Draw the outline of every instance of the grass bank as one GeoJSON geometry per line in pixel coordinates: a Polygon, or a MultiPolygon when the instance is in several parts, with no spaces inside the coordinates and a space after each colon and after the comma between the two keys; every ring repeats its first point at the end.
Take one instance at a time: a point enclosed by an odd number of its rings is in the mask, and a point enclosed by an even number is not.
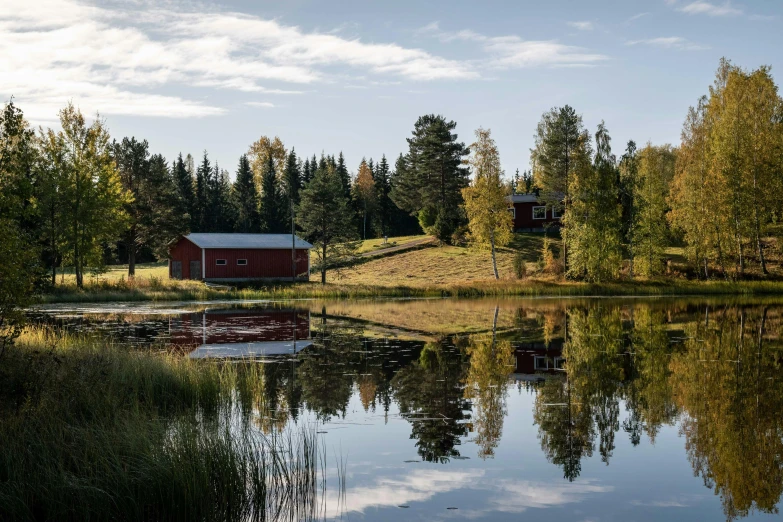
{"type": "Polygon", "coordinates": [[[544,296],[557,297],[580,296],[650,296],[703,295],[783,295],[783,281],[691,281],[678,279],[651,281],[627,281],[591,284],[587,283],[533,279],[519,280],[487,280],[461,284],[422,285],[412,286],[399,285],[395,286],[343,283],[328,283],[323,286],[316,282],[278,285],[238,289],[209,288],[200,283],[173,281],[152,285],[138,278],[134,283],[90,285],[81,290],[74,287],[59,287],[55,292],[41,296],[39,303],[117,302],[122,301],[184,301],[325,298],[344,299],[382,297],[394,298],[407,297],[433,297],[544,296]]]}
{"type": "Polygon", "coordinates": [[[263,379],[256,364],[222,364],[198,362],[173,354],[119,350],[92,338],[54,334],[43,328],[27,331],[0,359],[0,520],[271,520],[276,512],[298,520],[317,507],[317,494],[324,463],[315,433],[310,431],[265,436],[253,426],[253,411],[263,407],[263,379]]]}

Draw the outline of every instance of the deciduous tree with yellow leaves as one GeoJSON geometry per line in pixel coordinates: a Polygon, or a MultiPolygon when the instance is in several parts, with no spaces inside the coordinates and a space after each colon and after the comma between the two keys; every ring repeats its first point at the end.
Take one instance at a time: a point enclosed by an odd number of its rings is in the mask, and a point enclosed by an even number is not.
{"type": "Polygon", "coordinates": [[[513,222],[507,197],[510,193],[510,187],[503,183],[498,150],[489,130],[480,128],[475,131],[477,141],[470,146],[472,153],[469,163],[473,172],[473,179],[470,186],[462,190],[466,212],[469,220],[469,228],[472,241],[476,244],[491,250],[494,275],[495,279],[499,279],[496,258],[496,248],[508,245],[512,238],[513,222]]]}

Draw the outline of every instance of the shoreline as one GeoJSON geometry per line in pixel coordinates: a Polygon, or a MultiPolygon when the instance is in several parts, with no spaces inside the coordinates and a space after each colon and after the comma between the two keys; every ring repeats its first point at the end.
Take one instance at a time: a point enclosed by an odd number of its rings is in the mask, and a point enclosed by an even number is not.
{"type": "Polygon", "coordinates": [[[667,281],[591,283],[534,281],[526,282],[493,282],[459,285],[425,287],[352,285],[305,283],[241,289],[219,289],[193,284],[181,285],[177,283],[169,285],[109,287],[88,287],[82,291],[72,287],[39,296],[34,300],[33,305],[62,303],[113,302],[164,302],[218,300],[245,300],[313,298],[352,299],[360,298],[451,297],[650,297],[673,296],[758,296],[783,295],[783,281],[676,281],[667,281]]]}

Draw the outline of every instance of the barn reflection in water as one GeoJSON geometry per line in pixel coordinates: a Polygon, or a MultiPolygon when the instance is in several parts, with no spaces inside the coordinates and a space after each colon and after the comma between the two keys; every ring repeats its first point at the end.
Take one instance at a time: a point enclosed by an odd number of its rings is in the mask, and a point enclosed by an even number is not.
{"type": "Polygon", "coordinates": [[[169,320],[170,341],[172,345],[188,352],[190,358],[260,358],[279,355],[293,355],[312,344],[310,332],[310,312],[306,309],[217,309],[185,314],[169,320]]]}

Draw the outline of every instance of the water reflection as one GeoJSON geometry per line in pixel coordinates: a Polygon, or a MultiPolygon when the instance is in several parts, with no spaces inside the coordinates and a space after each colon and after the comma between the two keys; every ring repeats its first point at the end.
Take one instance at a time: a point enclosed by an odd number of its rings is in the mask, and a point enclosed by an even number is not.
{"type": "MultiPolygon", "coordinates": [[[[340,440],[359,441],[366,426],[388,426],[386,445],[399,438],[398,422],[403,422],[416,454],[392,462],[383,456],[383,446],[363,454],[355,473],[369,475],[347,493],[347,508],[358,511],[419,502],[425,504],[436,497],[472,491],[474,502],[485,504],[473,517],[551,507],[542,490],[589,510],[591,497],[623,486],[611,469],[633,467],[633,451],[650,451],[662,459],[680,459],[704,482],[687,493],[689,500],[654,499],[655,487],[629,502],[636,509],[647,509],[640,519],[662,519],[664,506],[692,507],[702,514],[718,508],[728,520],[777,513],[783,486],[783,346],[780,340],[783,306],[773,303],[708,303],[695,301],[511,300],[498,302],[320,303],[199,310],[165,318],[144,317],[145,328],[159,332],[153,337],[195,357],[253,357],[260,365],[255,394],[259,428],[266,433],[281,431],[305,416],[314,417],[328,434],[342,428],[340,440]],[[491,460],[502,454],[531,459],[533,447],[563,481],[544,484],[545,468],[520,466],[521,461],[491,460]],[[509,405],[528,405],[533,438],[517,424],[526,413],[509,405]],[[436,465],[399,474],[399,465],[416,466],[436,465]],[[719,498],[719,506],[708,503],[710,490],[719,498]],[[509,426],[518,438],[503,437],[509,426]]],[[[650,468],[639,471],[664,482],[678,478],[692,485],[693,478],[653,460],[650,468]]],[[[597,515],[620,507],[594,504],[597,515]]]]}

